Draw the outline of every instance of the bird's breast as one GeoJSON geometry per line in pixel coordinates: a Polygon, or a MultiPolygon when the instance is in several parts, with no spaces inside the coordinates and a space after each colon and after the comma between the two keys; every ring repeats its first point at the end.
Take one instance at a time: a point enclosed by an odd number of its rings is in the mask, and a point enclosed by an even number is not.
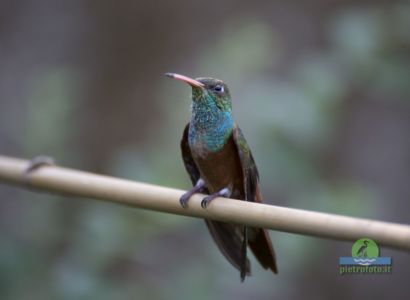
{"type": "Polygon", "coordinates": [[[191,152],[194,160],[197,166],[201,176],[209,190],[210,193],[214,193],[224,188],[228,187],[232,192],[231,197],[239,199],[243,198],[243,181],[242,170],[237,149],[235,144],[231,135],[219,151],[209,151],[200,143],[196,143],[190,144],[191,152]]]}

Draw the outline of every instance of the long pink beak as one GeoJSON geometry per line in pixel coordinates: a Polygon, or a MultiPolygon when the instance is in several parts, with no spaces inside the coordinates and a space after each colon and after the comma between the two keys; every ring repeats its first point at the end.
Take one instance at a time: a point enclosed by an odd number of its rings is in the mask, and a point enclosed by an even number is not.
{"type": "Polygon", "coordinates": [[[185,82],[194,87],[204,87],[204,84],[196,80],[183,75],[178,74],[174,73],[166,73],[165,75],[168,77],[172,78],[185,82]]]}

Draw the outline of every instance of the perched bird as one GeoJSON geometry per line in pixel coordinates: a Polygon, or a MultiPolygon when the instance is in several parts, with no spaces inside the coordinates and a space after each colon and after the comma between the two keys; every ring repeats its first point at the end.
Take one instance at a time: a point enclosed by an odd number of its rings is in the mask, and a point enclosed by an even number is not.
{"type": "Polygon", "coordinates": [[[368,257],[367,252],[368,241],[366,240],[364,240],[363,245],[358,249],[357,253],[356,253],[358,257],[368,257]]]}
{"type": "MultiPolygon", "coordinates": [[[[181,142],[181,147],[184,164],[194,186],[180,198],[180,202],[183,207],[187,207],[189,199],[193,194],[201,192],[209,195],[203,198],[201,205],[204,209],[215,197],[228,197],[244,201],[261,202],[258,171],[248,145],[241,131],[232,118],[231,95],[226,84],[220,80],[211,78],[201,78],[193,79],[179,74],[167,73],[166,76],[188,83],[192,88],[192,108],[190,121],[185,128],[181,142]]],[[[205,220],[211,235],[222,253],[232,265],[240,271],[241,280],[250,275],[250,263],[247,257],[247,244],[261,265],[277,274],[275,255],[267,230],[215,221],[205,220]]]]}

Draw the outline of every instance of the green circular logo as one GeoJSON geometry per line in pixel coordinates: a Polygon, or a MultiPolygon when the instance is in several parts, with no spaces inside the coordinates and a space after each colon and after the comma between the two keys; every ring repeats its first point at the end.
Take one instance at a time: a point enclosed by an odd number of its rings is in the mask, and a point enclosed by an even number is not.
{"type": "Polygon", "coordinates": [[[352,257],[362,257],[367,258],[365,257],[371,258],[375,258],[379,256],[379,248],[377,244],[372,240],[368,238],[363,238],[358,240],[353,244],[352,249],[352,257]]]}

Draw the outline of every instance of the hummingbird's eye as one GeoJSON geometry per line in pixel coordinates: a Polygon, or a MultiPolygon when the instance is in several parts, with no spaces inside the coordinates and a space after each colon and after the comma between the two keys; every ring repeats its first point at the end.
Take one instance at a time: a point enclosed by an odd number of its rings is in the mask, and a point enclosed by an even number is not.
{"type": "Polygon", "coordinates": [[[223,93],[221,92],[224,92],[224,87],[221,85],[216,85],[214,88],[215,91],[223,93]]]}

